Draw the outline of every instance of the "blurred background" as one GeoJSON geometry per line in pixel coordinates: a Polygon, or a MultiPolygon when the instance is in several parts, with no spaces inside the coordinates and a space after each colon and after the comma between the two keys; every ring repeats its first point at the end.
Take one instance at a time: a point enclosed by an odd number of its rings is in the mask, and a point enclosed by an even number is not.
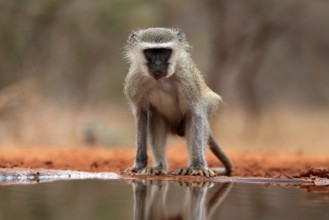
{"type": "Polygon", "coordinates": [[[129,67],[123,59],[123,47],[131,30],[156,26],[178,27],[186,33],[188,40],[193,46],[193,58],[204,75],[209,86],[215,91],[222,95],[225,103],[217,115],[211,121],[214,132],[220,143],[228,150],[243,150],[286,151],[300,153],[329,153],[329,2],[324,0],[213,0],[199,1],[183,0],[179,1],[89,0],[0,0],[0,146],[84,146],[133,147],[135,135],[133,118],[122,92],[124,79],[129,67]]]}

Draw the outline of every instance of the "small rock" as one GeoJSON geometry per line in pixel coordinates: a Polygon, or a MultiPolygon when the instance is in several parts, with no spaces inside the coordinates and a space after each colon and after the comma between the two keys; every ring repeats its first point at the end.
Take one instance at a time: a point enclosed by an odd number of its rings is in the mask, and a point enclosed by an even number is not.
{"type": "Polygon", "coordinates": [[[325,178],[315,178],[313,181],[316,186],[328,186],[329,184],[329,179],[325,178]]]}
{"type": "Polygon", "coordinates": [[[96,161],[94,162],[90,165],[92,169],[93,168],[98,168],[99,166],[97,162],[96,161]]]}
{"type": "Polygon", "coordinates": [[[45,161],[44,164],[47,165],[53,165],[53,161],[45,161]]]}

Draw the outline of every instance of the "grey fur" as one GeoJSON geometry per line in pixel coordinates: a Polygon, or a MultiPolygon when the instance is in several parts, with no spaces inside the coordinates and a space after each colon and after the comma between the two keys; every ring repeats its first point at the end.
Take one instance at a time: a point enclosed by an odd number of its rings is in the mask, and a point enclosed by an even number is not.
{"type": "Polygon", "coordinates": [[[188,167],[175,171],[175,174],[184,175],[186,174],[211,176],[215,175],[212,170],[208,169],[205,157],[205,149],[208,143],[215,154],[224,164],[227,174],[231,173],[233,166],[229,159],[221,149],[212,137],[208,121],[210,117],[217,109],[221,101],[221,97],[208,88],[200,72],[191,58],[189,50],[190,46],[186,40],[185,35],[176,29],[160,28],[148,28],[150,29],[139,30],[131,34],[128,40],[126,48],[126,57],[130,64],[130,68],[126,78],[124,91],[131,106],[135,117],[137,133],[137,149],[134,167],[127,170],[147,174],[161,174],[166,173],[167,165],[165,151],[166,137],[170,130],[179,133],[177,129],[181,129],[181,122],[185,122],[184,127],[187,140],[190,161],[188,167]],[[156,81],[148,72],[145,58],[143,54],[144,47],[153,48],[164,47],[172,49],[172,54],[169,60],[168,75],[156,81]],[[147,140],[149,140],[151,145],[155,165],[151,168],[146,168],[147,164],[147,140]]]}

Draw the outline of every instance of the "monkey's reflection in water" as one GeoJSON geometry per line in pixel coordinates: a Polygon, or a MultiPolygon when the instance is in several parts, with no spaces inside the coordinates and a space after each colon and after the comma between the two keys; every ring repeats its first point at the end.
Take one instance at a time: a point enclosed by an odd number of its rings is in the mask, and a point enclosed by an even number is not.
{"type": "Polygon", "coordinates": [[[200,183],[182,182],[154,181],[145,181],[139,180],[133,182],[134,198],[134,220],[153,219],[193,219],[198,220],[211,219],[215,211],[225,199],[229,192],[232,186],[232,183],[216,183],[204,182],[200,183]],[[150,195],[148,195],[147,188],[150,187],[150,195]]]}

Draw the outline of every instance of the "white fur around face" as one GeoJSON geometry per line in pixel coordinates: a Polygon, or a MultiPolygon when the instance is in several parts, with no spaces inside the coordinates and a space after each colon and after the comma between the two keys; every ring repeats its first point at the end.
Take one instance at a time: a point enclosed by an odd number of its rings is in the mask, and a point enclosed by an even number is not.
{"type": "Polygon", "coordinates": [[[141,42],[140,45],[142,50],[156,48],[174,48],[175,44],[175,42],[171,42],[159,43],[153,43],[145,42],[141,42]]]}

